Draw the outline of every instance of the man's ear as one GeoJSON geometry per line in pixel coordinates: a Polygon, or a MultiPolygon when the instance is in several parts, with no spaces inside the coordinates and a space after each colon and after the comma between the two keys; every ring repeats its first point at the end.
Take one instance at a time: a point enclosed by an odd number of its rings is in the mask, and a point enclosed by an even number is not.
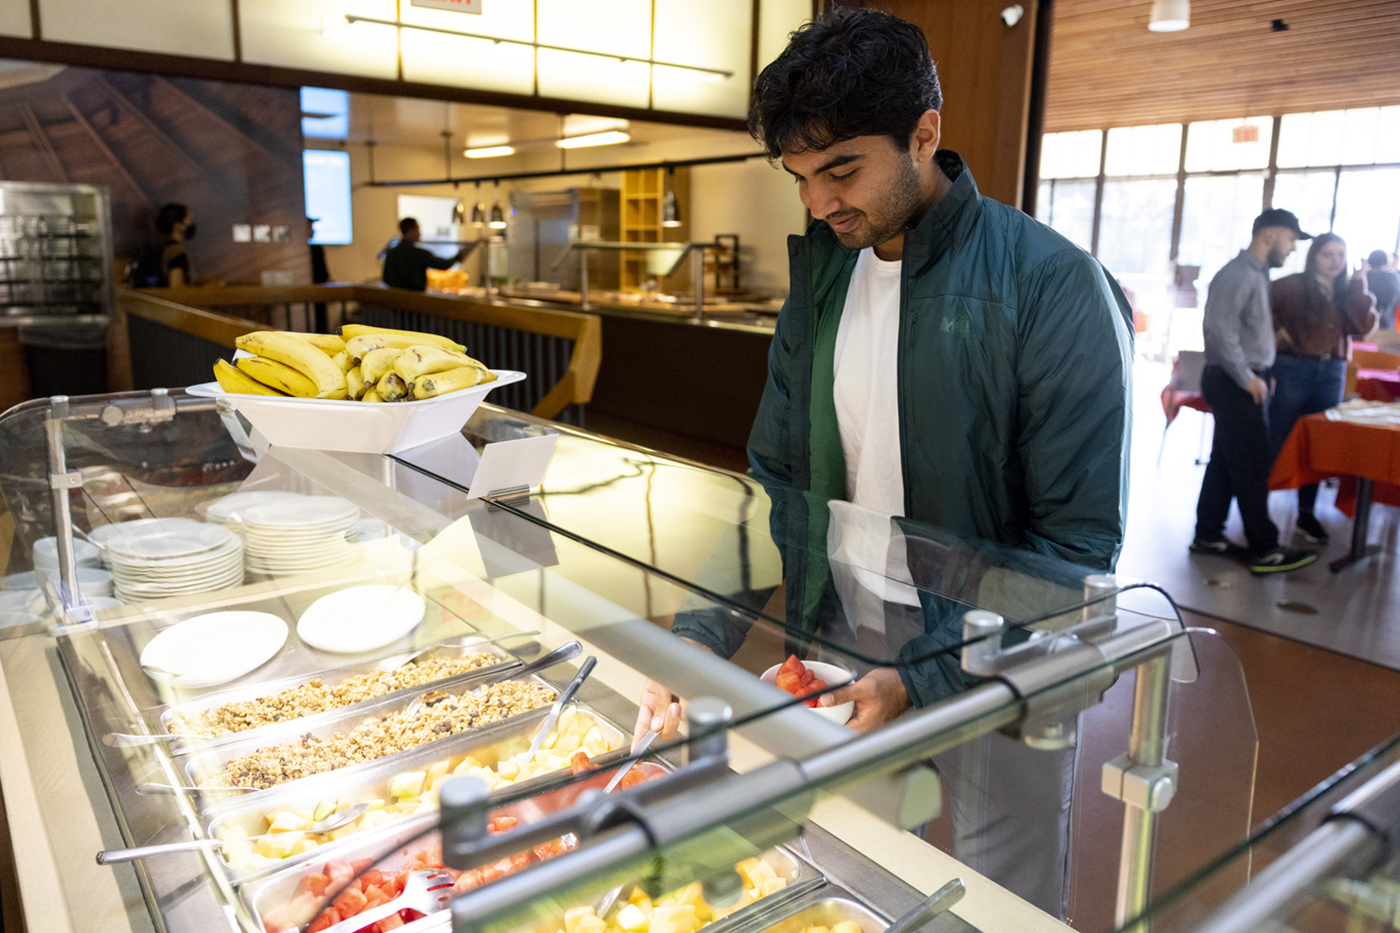
{"type": "Polygon", "coordinates": [[[917,162],[930,161],[938,148],[941,136],[941,115],[939,111],[930,109],[922,114],[911,137],[911,157],[917,162]]]}

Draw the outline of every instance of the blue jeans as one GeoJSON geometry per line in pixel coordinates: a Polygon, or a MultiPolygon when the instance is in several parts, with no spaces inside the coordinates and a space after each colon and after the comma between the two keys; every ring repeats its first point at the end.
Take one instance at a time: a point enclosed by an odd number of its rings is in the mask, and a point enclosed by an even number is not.
{"type": "MultiPolygon", "coordinates": [[[[1278,353],[1273,370],[1276,387],[1269,406],[1270,462],[1275,459],[1297,421],[1303,416],[1323,411],[1338,404],[1342,399],[1346,374],[1346,361],[1341,359],[1327,359],[1278,353]]],[[[1314,484],[1299,489],[1298,507],[1300,514],[1313,514],[1318,487],[1314,484]]]]}

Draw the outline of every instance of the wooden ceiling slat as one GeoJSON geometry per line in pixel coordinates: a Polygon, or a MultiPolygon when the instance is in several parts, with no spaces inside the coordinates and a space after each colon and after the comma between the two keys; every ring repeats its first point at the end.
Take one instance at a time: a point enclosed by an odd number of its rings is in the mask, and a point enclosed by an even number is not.
{"type": "Polygon", "coordinates": [[[1393,0],[1278,0],[1266,4],[1252,0],[1192,0],[1192,26],[1182,33],[1158,34],[1146,29],[1151,0],[1135,0],[1126,7],[1121,0],[1057,0],[1047,88],[1046,132],[1156,123],[1233,118],[1303,111],[1400,104],[1400,4],[1393,0]],[[1290,24],[1286,32],[1273,32],[1268,23],[1278,17],[1290,24]]]}

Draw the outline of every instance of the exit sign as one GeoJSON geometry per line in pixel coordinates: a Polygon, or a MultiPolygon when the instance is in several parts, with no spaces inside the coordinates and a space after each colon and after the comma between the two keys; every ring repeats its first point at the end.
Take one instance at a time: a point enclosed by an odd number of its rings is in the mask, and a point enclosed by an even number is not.
{"type": "Polygon", "coordinates": [[[411,0],[411,5],[417,7],[456,11],[462,13],[481,14],[483,0],[411,0]]]}
{"type": "Polygon", "coordinates": [[[1259,129],[1257,125],[1242,125],[1233,128],[1233,142],[1241,144],[1258,142],[1259,138],[1259,129]]]}

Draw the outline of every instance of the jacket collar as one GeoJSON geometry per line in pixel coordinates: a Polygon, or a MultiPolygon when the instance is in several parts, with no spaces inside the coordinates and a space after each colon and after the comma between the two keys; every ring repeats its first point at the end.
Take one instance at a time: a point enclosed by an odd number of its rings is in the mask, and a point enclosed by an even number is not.
{"type": "Polygon", "coordinates": [[[907,233],[904,240],[903,261],[913,275],[920,275],[947,250],[970,234],[980,216],[982,207],[979,193],[972,175],[959,155],[951,150],[938,150],[935,154],[935,163],[953,183],[951,188],[926,216],[907,233]]]}
{"type": "MultiPolygon", "coordinates": [[[[927,215],[905,234],[903,257],[904,267],[914,275],[922,275],[932,263],[954,244],[968,236],[979,218],[982,207],[979,193],[971,172],[957,153],[951,150],[938,150],[935,154],[936,165],[953,181],[952,187],[927,215]]],[[[814,220],[808,227],[806,239],[811,251],[814,296],[820,297],[836,279],[844,263],[827,261],[836,254],[850,260],[856,252],[840,245],[830,227],[824,221],[814,220]]]]}

